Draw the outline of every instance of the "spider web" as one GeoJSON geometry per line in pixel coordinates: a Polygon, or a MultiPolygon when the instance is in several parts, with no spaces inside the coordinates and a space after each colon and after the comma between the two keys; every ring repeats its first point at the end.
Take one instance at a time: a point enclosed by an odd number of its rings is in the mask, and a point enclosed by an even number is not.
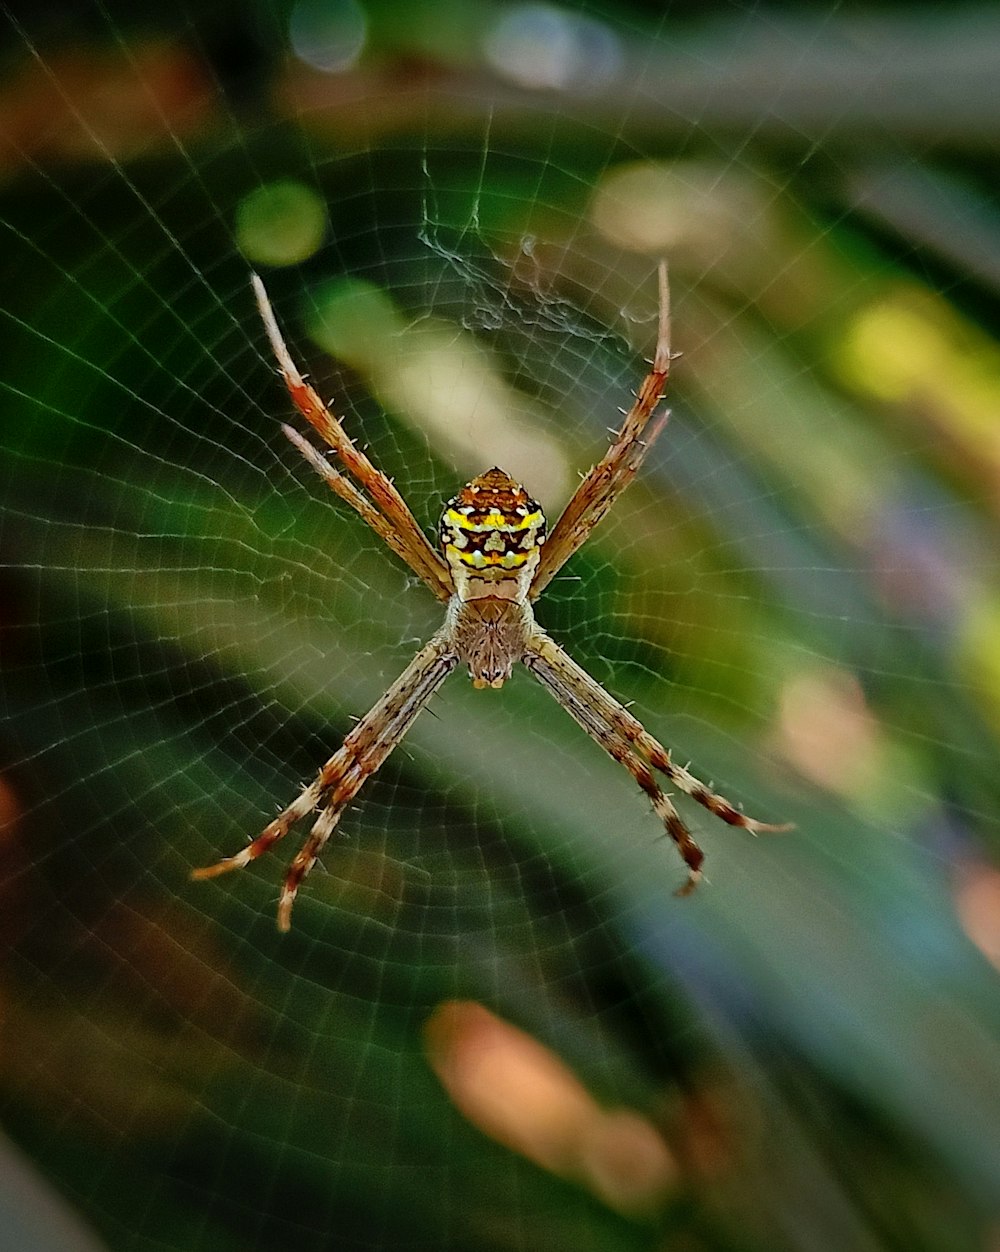
{"type": "Polygon", "coordinates": [[[87,3],[5,7],[2,565],[3,756],[2,1227],[34,1248],[977,1248],[995,1245],[1000,1061],[996,749],[1000,687],[996,554],[1000,215],[991,178],[1000,33],[993,7],[719,6],[474,5],[305,0],[137,9],[87,3]],[[292,797],[440,622],[440,607],[312,473],[279,433],[291,414],[254,308],[247,275],[261,271],[295,358],[431,532],[455,486],[496,462],[521,478],[554,519],[641,378],[655,338],[657,258],[669,256],[677,361],[670,422],[635,484],[538,604],[542,625],[704,779],[761,820],[797,822],[795,834],[756,841],[683,808],[708,858],[705,887],[675,900],[683,869],[641,794],[525,673],[487,694],[454,676],[350,810],[280,937],[273,908],[290,847],[207,885],[188,872],[239,849],[292,797]]]}

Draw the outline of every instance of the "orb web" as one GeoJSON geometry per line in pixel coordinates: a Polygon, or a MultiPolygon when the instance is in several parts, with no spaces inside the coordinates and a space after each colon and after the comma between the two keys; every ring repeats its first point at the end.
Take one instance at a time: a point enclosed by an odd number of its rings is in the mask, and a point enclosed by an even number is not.
{"type": "Polygon", "coordinates": [[[982,1245],[995,1226],[998,938],[996,481],[998,214],[985,155],[995,119],[995,15],[988,9],[723,5],[709,21],[689,6],[479,5],[212,5],[137,14],[90,0],[70,16],[6,7],[2,535],[3,1111],[6,1216],[54,1246],[153,1248],[632,1248],[682,1236],[698,1246],[854,1247],[982,1245]],[[248,274],[261,272],[295,360],[433,535],[443,503],[471,476],[500,463],[556,518],[581,473],[601,454],[653,351],[658,258],[670,260],[675,362],[669,423],[634,485],[538,603],[539,621],[685,763],[757,817],[797,822],[794,834],[754,840],[683,808],[707,856],[707,883],[690,899],[674,899],[683,869],[634,783],[524,674],[485,694],[456,674],[349,810],[280,937],[273,910],[292,838],[242,874],[192,884],[189,870],[240,849],[295,795],[437,626],[441,608],[362,523],[334,499],[279,432],[293,416],[254,307],[248,274]]]}

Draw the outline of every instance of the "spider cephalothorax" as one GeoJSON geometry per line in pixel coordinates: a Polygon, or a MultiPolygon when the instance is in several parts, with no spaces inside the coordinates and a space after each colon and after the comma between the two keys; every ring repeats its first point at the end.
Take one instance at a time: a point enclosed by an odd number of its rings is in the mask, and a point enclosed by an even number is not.
{"type": "Polygon", "coordinates": [[[267,851],[300,820],[320,809],[309,835],[289,866],[278,906],[278,927],[287,931],[296,892],[364,780],[379,768],[457,663],[467,664],[474,686],[500,688],[519,660],[606,752],[626,768],[647,796],[688,867],[687,892],[698,882],[703,856],[654,771],[727,823],[752,831],[787,829],[751,819],[670,759],[670,754],[631,713],[582,669],[535,621],[531,604],[587,537],[635,475],[644,456],[666,423],[667,415],[653,416],[666,387],[670,364],[668,287],[665,265],[660,264],[660,323],[653,363],[612,445],[579,485],[548,536],[542,508],[503,471],[495,467],[471,481],[446,505],[439,530],[443,556],[432,548],[397,489],[348,438],[341,425],[299,373],[286,348],[261,280],[252,276],[258,306],[288,390],[297,408],[336,454],[346,474],[333,466],[291,426],[281,429],[335,493],[347,502],[447,607],[443,625],[347,736],[313,781],[241,852],[193,873],[203,879],[246,865],[267,851]]]}

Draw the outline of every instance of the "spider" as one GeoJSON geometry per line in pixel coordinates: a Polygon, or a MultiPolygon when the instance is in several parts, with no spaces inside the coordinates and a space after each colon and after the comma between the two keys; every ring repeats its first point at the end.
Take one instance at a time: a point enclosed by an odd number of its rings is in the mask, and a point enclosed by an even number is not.
{"type": "Polygon", "coordinates": [[[365,780],[378,770],[453,669],[464,662],[475,688],[501,689],[519,660],[601,747],[628,771],[647,796],[686,865],[689,876],[677,894],[688,894],[700,880],[703,854],[654,772],[725,822],[754,833],[789,829],[752,819],[672,760],[669,753],[630,712],[589,675],[535,621],[532,604],[586,539],[635,476],[647,451],[667,422],[669,411],[652,418],[667,386],[671,360],[669,293],[666,264],[659,265],[659,321],[655,356],[617,435],[601,460],[585,475],[550,533],[541,507],[502,469],[495,467],[468,482],[445,507],[439,527],[440,553],[431,546],[395,485],[369,461],[296,368],[283,339],[261,278],[251,275],[257,304],[284,382],[297,409],[336,454],[346,474],[332,465],[291,426],[281,425],[285,435],[335,494],[351,506],[445,606],[445,622],[352,730],[309,785],[243,850],[191,875],[202,880],[245,866],[270,850],[298,822],[320,809],[308,836],[287,870],[277,909],[278,929],[287,932],[297,891],[365,780]]]}

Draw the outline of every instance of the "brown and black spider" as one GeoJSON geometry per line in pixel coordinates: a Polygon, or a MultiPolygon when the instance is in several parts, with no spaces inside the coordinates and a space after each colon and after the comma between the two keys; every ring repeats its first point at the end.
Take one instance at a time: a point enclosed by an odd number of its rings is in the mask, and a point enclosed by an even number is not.
{"type": "Polygon", "coordinates": [[[339,458],[346,475],[332,465],[294,429],[283,425],[282,430],[329,487],[353,508],[446,606],[444,623],[320,769],[315,779],[241,852],[192,873],[198,880],[243,867],[265,853],[297,822],[320,809],[307,838],[288,868],[278,906],[278,928],[288,930],[295,896],[346,809],[368,777],[378,770],[455,666],[464,662],[477,688],[501,688],[517,662],[521,662],[595,741],[629,772],[648,797],[689,869],[681,894],[692,890],[700,878],[703,855],[673,804],[658,784],[654,771],[724,821],[754,833],[789,829],[752,819],[670,759],[670,754],[633,716],[565,652],[535,621],[532,603],[582,544],[634,477],[646,453],[667,422],[667,411],[651,420],[666,389],[671,361],[669,295],[666,265],[659,268],[660,313],[655,357],[621,428],[605,455],[584,477],[549,534],[541,507],[501,469],[493,467],[464,486],[445,508],[440,525],[441,554],[431,546],[396,487],[357,448],[292,362],[260,277],[251,278],[260,313],[287,388],[297,408],[339,458]]]}

